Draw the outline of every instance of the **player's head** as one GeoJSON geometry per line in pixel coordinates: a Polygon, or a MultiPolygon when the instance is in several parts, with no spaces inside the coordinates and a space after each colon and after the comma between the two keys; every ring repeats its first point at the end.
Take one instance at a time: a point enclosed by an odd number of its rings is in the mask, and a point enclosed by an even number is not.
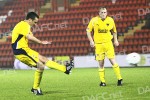
{"type": "Polygon", "coordinates": [[[29,12],[26,17],[26,20],[28,20],[30,25],[32,26],[37,24],[39,17],[35,12],[29,12]]]}
{"type": "Polygon", "coordinates": [[[105,19],[107,15],[107,11],[106,7],[100,7],[99,10],[99,15],[101,19],[105,19]]]}

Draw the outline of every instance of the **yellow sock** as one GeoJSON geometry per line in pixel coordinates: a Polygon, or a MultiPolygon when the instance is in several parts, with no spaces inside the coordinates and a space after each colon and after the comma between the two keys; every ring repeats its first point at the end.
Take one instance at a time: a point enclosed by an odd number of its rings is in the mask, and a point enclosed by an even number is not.
{"type": "Polygon", "coordinates": [[[43,71],[37,70],[35,72],[34,78],[34,82],[33,87],[34,89],[38,89],[42,78],[43,71]]]}
{"type": "Polygon", "coordinates": [[[115,64],[112,66],[116,75],[118,80],[122,79],[120,72],[120,69],[118,64],[115,64]]]}
{"type": "Polygon", "coordinates": [[[65,72],[66,71],[66,67],[63,65],[61,65],[53,61],[49,60],[50,61],[47,61],[45,65],[50,68],[56,69],[60,71],[65,72]]]}
{"type": "Polygon", "coordinates": [[[105,83],[105,77],[104,79],[105,75],[104,68],[102,70],[100,67],[99,72],[100,81],[105,83]]]}

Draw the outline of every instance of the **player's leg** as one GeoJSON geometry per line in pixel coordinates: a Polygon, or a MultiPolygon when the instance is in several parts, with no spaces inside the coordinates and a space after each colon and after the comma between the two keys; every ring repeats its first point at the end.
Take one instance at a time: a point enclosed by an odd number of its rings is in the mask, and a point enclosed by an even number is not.
{"type": "MultiPolygon", "coordinates": [[[[115,55],[114,48],[112,42],[109,42],[107,45],[107,50],[106,54],[109,59],[111,63],[113,68],[118,80],[118,82],[122,81],[122,78],[120,72],[120,68],[115,59],[115,55]]],[[[118,85],[120,85],[119,83],[118,85]]]]}
{"type": "Polygon", "coordinates": [[[33,88],[32,87],[31,92],[37,95],[42,95],[42,93],[39,86],[40,86],[40,83],[41,81],[44,68],[44,66],[40,63],[36,61],[38,61],[37,56],[38,58],[38,53],[34,52],[32,52],[33,54],[32,55],[34,56],[29,55],[31,54],[25,54],[27,55],[23,54],[17,55],[15,57],[22,62],[31,67],[36,67],[37,68],[34,75],[34,79],[33,88]]]}
{"type": "Polygon", "coordinates": [[[122,80],[123,80],[120,72],[120,68],[115,59],[114,57],[113,59],[109,59],[111,63],[113,68],[118,80],[117,85],[120,86],[122,85],[122,80]]]}
{"type": "Polygon", "coordinates": [[[100,82],[101,80],[100,86],[106,86],[105,75],[104,64],[104,60],[100,60],[99,63],[100,69],[99,67],[99,72],[100,82]]]}
{"type": "Polygon", "coordinates": [[[24,50],[23,49],[24,53],[25,54],[21,55],[25,57],[21,57],[20,61],[21,59],[21,61],[29,66],[37,68],[34,75],[34,81],[33,86],[31,90],[31,92],[35,94],[36,95],[42,95],[42,90],[41,92],[40,85],[44,69],[44,64],[43,63],[39,61],[39,53],[29,48],[28,48],[24,50]]]}
{"type": "Polygon", "coordinates": [[[105,59],[104,55],[103,46],[102,44],[96,44],[95,46],[95,50],[96,60],[98,61],[99,65],[99,74],[100,82],[101,80],[100,86],[106,86],[105,76],[104,63],[104,57],[105,59]]]}
{"type": "Polygon", "coordinates": [[[64,73],[69,74],[73,66],[72,62],[68,63],[67,62],[65,66],[63,65],[61,65],[53,61],[52,61],[45,57],[41,55],[39,55],[39,60],[44,63],[45,63],[46,66],[50,68],[51,68],[64,72],[64,73]]]}

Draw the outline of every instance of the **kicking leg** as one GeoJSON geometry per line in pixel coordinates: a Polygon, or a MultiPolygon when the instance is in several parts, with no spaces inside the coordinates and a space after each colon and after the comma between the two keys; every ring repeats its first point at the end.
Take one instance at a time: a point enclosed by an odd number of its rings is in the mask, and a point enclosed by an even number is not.
{"type": "Polygon", "coordinates": [[[64,66],[65,65],[61,65],[53,61],[52,61],[41,55],[39,55],[39,58],[41,62],[45,63],[46,66],[50,68],[52,68],[63,72],[67,74],[69,74],[73,66],[71,61],[70,64],[68,63],[64,66]]]}

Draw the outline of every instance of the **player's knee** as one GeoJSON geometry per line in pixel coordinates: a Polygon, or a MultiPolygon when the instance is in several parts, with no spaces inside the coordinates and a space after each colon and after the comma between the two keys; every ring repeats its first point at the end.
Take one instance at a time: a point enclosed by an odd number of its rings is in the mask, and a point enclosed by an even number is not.
{"type": "Polygon", "coordinates": [[[41,62],[38,62],[37,65],[37,69],[40,70],[44,70],[45,65],[41,62]]]}
{"type": "Polygon", "coordinates": [[[49,59],[43,56],[43,59],[46,63],[48,60],[49,59]]]}
{"type": "Polygon", "coordinates": [[[104,66],[104,61],[99,61],[99,65],[102,69],[104,66]]]}
{"type": "Polygon", "coordinates": [[[103,68],[104,66],[104,64],[100,64],[100,68],[103,68]]]}
{"type": "Polygon", "coordinates": [[[46,63],[48,60],[49,59],[45,57],[40,55],[39,58],[41,62],[46,63]]]}

